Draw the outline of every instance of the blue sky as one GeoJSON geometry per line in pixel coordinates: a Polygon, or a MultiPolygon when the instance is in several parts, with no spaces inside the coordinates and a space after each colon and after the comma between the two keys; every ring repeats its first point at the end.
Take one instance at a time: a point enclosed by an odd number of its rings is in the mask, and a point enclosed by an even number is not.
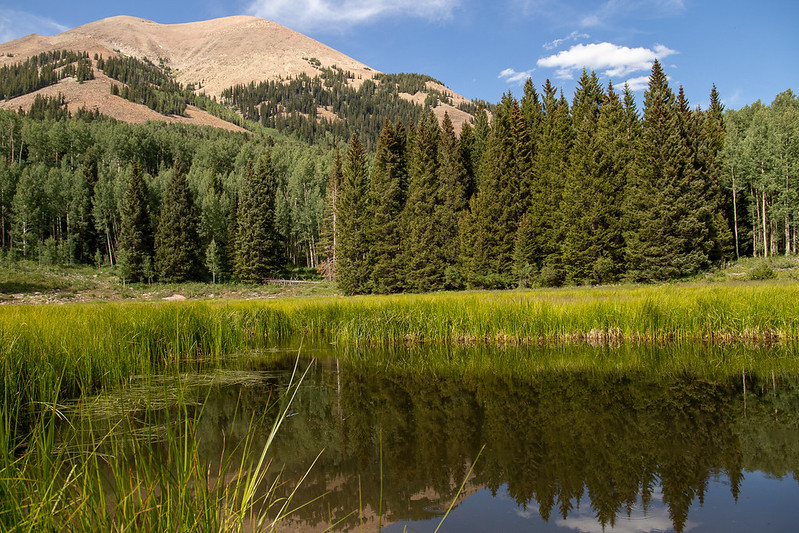
{"type": "Polygon", "coordinates": [[[637,103],[642,107],[642,90],[653,59],[659,57],[674,88],[682,84],[691,104],[705,107],[714,82],[727,108],[739,108],[759,99],[769,104],[776,94],[790,88],[799,93],[799,0],[494,0],[211,0],[142,0],[120,3],[95,0],[72,2],[49,0],[0,0],[0,43],[35,32],[48,35],[113,15],[133,15],[166,24],[196,21],[237,14],[257,15],[273,20],[312,37],[383,72],[417,72],[433,76],[467,98],[497,102],[507,90],[520,96],[523,82],[530,75],[538,88],[548,79],[563,89],[570,100],[582,66],[596,70],[604,82],[610,80],[619,88],[627,81],[637,91],[637,103]]]}

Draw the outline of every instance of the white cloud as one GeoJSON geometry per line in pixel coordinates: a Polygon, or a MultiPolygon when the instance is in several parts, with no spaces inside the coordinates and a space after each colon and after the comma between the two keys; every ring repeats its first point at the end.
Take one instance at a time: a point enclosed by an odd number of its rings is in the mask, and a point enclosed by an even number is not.
{"type": "Polygon", "coordinates": [[[632,91],[639,91],[647,88],[649,81],[649,76],[641,76],[626,80],[625,84],[626,83],[632,91]]]}
{"type": "Polygon", "coordinates": [[[392,16],[403,16],[433,20],[450,19],[455,8],[459,6],[461,0],[253,0],[247,11],[251,14],[277,22],[297,30],[324,29],[334,30],[341,27],[364,23],[383,17],[392,16]]]}
{"type": "Polygon", "coordinates": [[[506,68],[498,74],[498,78],[504,79],[509,83],[519,84],[520,85],[530,78],[533,71],[532,69],[530,70],[518,72],[511,68],[506,68]]]}
{"type": "Polygon", "coordinates": [[[49,19],[25,12],[0,7],[0,42],[5,42],[23,37],[32,33],[37,33],[45,35],[53,35],[65,31],[69,28],[49,19]]]}
{"type": "Polygon", "coordinates": [[[563,79],[572,79],[575,72],[584,68],[601,72],[610,77],[619,77],[628,75],[635,72],[649,70],[655,59],[660,59],[678,53],[662,45],[657,45],[652,49],[640,47],[631,48],[606,42],[585,45],[579,44],[553,55],[539,59],[537,63],[538,67],[556,68],[556,77],[563,79]]]}
{"type": "Polygon", "coordinates": [[[574,31],[567,36],[563,38],[557,39],[544,44],[543,47],[547,50],[552,50],[558,47],[565,42],[581,39],[586,39],[590,38],[590,35],[576,31],[574,31]]]}

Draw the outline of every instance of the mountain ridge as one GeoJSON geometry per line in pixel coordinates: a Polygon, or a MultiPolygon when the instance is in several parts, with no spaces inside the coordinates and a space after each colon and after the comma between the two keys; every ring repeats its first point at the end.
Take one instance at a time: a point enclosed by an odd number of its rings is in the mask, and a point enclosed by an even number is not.
{"type": "MultiPolygon", "coordinates": [[[[272,80],[287,80],[304,74],[310,77],[318,75],[321,69],[334,68],[351,74],[348,83],[357,89],[366,79],[373,79],[382,73],[322,43],[267,19],[241,15],[203,21],[174,24],[162,24],[142,18],[121,15],[103,19],[80,26],[50,37],[33,34],[0,45],[0,67],[13,64],[43,52],[54,50],[72,50],[105,57],[122,56],[144,58],[168,69],[178,82],[212,98],[220,98],[222,92],[233,86],[272,80]]],[[[69,79],[35,92],[45,96],[63,93],[71,112],[83,106],[127,122],[143,122],[147,120],[164,120],[168,122],[185,122],[187,117],[155,116],[142,110],[140,114],[129,105],[104,96],[104,91],[110,93],[110,81],[94,64],[96,79],[72,87],[69,79]]],[[[433,109],[439,119],[446,110],[458,128],[472,116],[456,107],[469,101],[444,86],[432,83],[431,88],[451,95],[452,105],[444,102],[433,109]]],[[[228,128],[200,109],[194,109],[188,121],[228,128]]],[[[30,108],[34,96],[30,94],[0,103],[6,109],[30,108]]],[[[418,95],[398,94],[400,98],[418,103],[425,100],[418,95]]]]}

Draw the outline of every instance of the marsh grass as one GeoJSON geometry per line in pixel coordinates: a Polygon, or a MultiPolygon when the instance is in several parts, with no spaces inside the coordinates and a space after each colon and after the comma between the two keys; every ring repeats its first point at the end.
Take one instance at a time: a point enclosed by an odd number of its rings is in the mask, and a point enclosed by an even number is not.
{"type": "Polygon", "coordinates": [[[71,398],[114,386],[136,375],[189,371],[215,366],[234,354],[269,347],[294,334],[350,345],[389,345],[398,343],[471,344],[535,344],[557,342],[614,345],[625,342],[781,342],[799,339],[799,283],[774,280],[754,283],[688,284],[494,292],[449,293],[342,298],[338,297],[153,303],[77,304],[58,306],[3,306],[0,310],[0,353],[3,375],[1,396],[19,411],[47,398],[57,385],[59,398],[71,398]]]}
{"type": "Polygon", "coordinates": [[[298,487],[304,480],[284,480],[267,458],[267,453],[289,409],[303,378],[295,367],[286,394],[274,399],[261,418],[248,421],[251,427],[261,427],[267,417],[274,417],[266,442],[261,448],[251,436],[213,462],[201,456],[202,436],[197,431],[203,406],[186,387],[171,383],[163,393],[172,403],[160,409],[144,408],[140,417],[126,405],[115,413],[107,405],[98,410],[107,416],[99,416],[93,400],[81,399],[65,414],[65,406],[46,402],[32,422],[24,450],[8,446],[8,438],[13,432],[9,418],[4,415],[0,435],[3,446],[0,458],[0,529],[4,531],[259,531],[272,530],[297,506],[292,493],[280,497],[275,489],[288,482],[298,487]]]}

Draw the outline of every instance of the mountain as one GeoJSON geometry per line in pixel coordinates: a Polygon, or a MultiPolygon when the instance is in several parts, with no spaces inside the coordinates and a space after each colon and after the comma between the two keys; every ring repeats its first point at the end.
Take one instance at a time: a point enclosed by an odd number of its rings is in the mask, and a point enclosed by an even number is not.
{"type": "MultiPolygon", "coordinates": [[[[191,102],[181,115],[163,115],[154,110],[111,94],[111,84],[119,84],[99,68],[96,58],[128,57],[146,61],[160,68],[186,89],[221,101],[223,93],[235,86],[245,86],[266,81],[287,81],[304,75],[311,78],[330,71],[346,73],[345,83],[356,90],[368,79],[380,84],[380,72],[317,41],[273,22],[258,17],[236,16],[200,22],[165,25],[140,18],[117,16],[84,25],[50,37],[35,34],[0,45],[0,67],[18,64],[28,58],[55,50],[86,52],[92,63],[94,79],[80,82],[73,76],[67,76],[56,83],[0,103],[0,107],[8,109],[29,109],[37,95],[54,97],[61,93],[71,112],[84,106],[123,121],[142,123],[151,120],[209,125],[234,129],[239,127],[210,114],[191,102]]],[[[440,118],[446,110],[457,127],[472,117],[466,110],[470,102],[429,78],[422,90],[414,93],[397,91],[398,98],[424,106],[429,94],[446,95],[433,109],[440,118]]],[[[346,120],[331,110],[334,106],[319,106],[319,117],[346,120]]]]}

